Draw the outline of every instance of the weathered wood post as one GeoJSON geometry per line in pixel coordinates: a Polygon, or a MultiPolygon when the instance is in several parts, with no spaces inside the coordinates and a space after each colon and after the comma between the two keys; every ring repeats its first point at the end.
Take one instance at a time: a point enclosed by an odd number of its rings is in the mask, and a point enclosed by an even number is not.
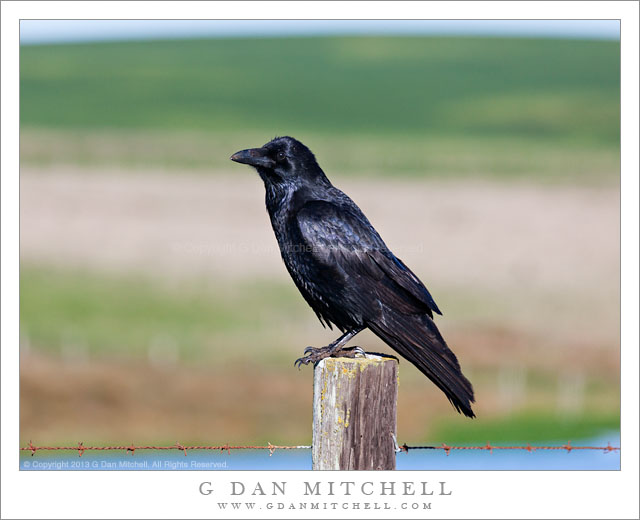
{"type": "Polygon", "coordinates": [[[313,436],[312,457],[314,470],[395,470],[396,409],[398,386],[398,361],[394,358],[368,354],[360,358],[327,358],[319,362],[314,369],[313,420],[313,436]]]}

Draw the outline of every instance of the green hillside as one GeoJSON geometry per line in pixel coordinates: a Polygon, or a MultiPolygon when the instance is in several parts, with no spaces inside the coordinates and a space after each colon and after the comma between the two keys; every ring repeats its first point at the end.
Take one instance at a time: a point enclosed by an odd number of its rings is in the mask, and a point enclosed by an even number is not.
{"type": "Polygon", "coordinates": [[[23,125],[66,128],[189,129],[220,131],[250,129],[324,132],[397,134],[428,133],[458,135],[544,137],[608,144],[617,142],[619,127],[619,43],[604,41],[450,38],[353,38],[304,38],[195,40],[31,46],[21,48],[21,116],[23,125]]]}
{"type": "Polygon", "coordinates": [[[292,135],[306,142],[317,154],[327,171],[348,175],[461,176],[617,182],[619,167],[619,42],[527,39],[355,37],[349,38],[287,38],[156,41],[26,46],[21,49],[21,158],[24,164],[102,166],[204,170],[208,172],[229,168],[228,156],[238,149],[260,145],[276,135],[292,135]]]}

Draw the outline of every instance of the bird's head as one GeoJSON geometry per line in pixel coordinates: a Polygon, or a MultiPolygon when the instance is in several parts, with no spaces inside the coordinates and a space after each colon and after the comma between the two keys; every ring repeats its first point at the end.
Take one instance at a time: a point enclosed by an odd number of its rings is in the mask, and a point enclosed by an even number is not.
{"type": "Polygon", "coordinates": [[[235,162],[249,165],[255,167],[265,183],[282,184],[292,184],[297,185],[321,181],[326,179],[311,150],[299,141],[291,137],[286,136],[275,138],[260,148],[242,150],[232,155],[230,159],[235,162]]]}

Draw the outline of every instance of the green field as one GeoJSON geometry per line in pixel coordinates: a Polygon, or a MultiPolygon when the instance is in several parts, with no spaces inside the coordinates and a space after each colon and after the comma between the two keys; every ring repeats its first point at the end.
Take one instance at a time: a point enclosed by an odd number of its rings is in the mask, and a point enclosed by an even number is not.
{"type": "Polygon", "coordinates": [[[619,42],[591,41],[469,38],[351,38],[232,39],[25,46],[21,50],[22,161],[40,163],[114,164],[120,166],[214,169],[228,166],[228,155],[240,147],[256,146],[276,135],[291,134],[310,144],[328,170],[365,175],[479,175],[534,178],[601,178],[612,180],[617,176],[619,141],[619,42]]]}
{"type": "Polygon", "coordinates": [[[86,271],[80,272],[23,265],[21,271],[21,328],[36,349],[57,355],[66,348],[85,350],[87,356],[146,359],[149,347],[157,340],[174,344],[178,352],[177,361],[190,363],[213,357],[218,361],[239,360],[250,354],[254,362],[280,364],[286,358],[282,351],[282,338],[272,332],[286,325],[286,319],[302,320],[315,318],[304,306],[293,285],[266,281],[230,283],[207,281],[188,282],[172,287],[152,283],[139,275],[105,276],[86,271]],[[260,343],[260,348],[253,351],[253,345],[260,343]]]}
{"type": "MultiPolygon", "coordinates": [[[[212,271],[170,249],[173,243],[236,245],[266,221],[258,179],[252,192],[233,175],[249,178],[251,171],[228,161],[234,151],[263,144],[275,135],[293,135],[308,144],[331,179],[387,210],[379,226],[396,224],[388,239],[408,245],[440,236],[440,247],[426,247],[415,273],[423,273],[446,316],[437,321],[477,389],[477,422],[458,417],[438,390],[407,362],[402,362],[398,425],[404,439],[437,443],[577,440],[617,426],[619,405],[618,295],[617,200],[620,160],[620,42],[609,41],[489,38],[395,37],[321,37],[151,41],[22,46],[20,53],[21,262],[20,285],[21,371],[21,441],[168,441],[307,442],[311,417],[311,369],[296,371],[291,364],[307,344],[321,345],[335,339],[333,332],[323,330],[284,272],[255,269],[267,256],[230,257],[211,256],[212,271]],[[447,259],[437,270],[430,261],[447,259]]],[[[386,348],[366,330],[355,342],[371,350],[386,348]]]]}
{"type": "MultiPolygon", "coordinates": [[[[334,335],[324,331],[291,284],[262,281],[233,283],[197,281],[171,286],[133,275],[108,275],[23,265],[21,271],[21,341],[26,349],[22,375],[22,440],[24,444],[35,435],[62,442],[71,434],[107,441],[134,435],[153,443],[178,438],[198,443],[217,438],[248,442],[280,438],[305,443],[309,434],[311,387],[311,369],[295,370],[292,363],[307,343],[319,345],[334,335]],[[118,419],[123,413],[131,415],[127,422],[118,419]],[[86,409],[92,421],[79,411],[86,409]]],[[[531,442],[576,440],[619,428],[619,379],[610,363],[602,363],[602,353],[584,352],[578,362],[569,347],[549,343],[543,357],[534,354],[542,348],[537,339],[519,330],[521,348],[501,338],[503,310],[486,310],[481,325],[477,323],[480,315],[444,299],[440,301],[458,319],[457,334],[449,335],[477,391],[479,420],[469,421],[455,414],[437,389],[404,360],[400,364],[399,429],[407,439],[427,439],[435,443],[531,442]],[[557,405],[558,386],[567,376],[557,368],[571,365],[586,374],[583,409],[566,412],[557,405]],[[513,366],[527,366],[521,374],[523,396],[516,409],[505,409],[500,400],[516,389],[503,388],[501,381],[513,366]],[[507,356],[501,343],[510,347],[507,356]]],[[[374,351],[389,350],[365,332],[354,342],[374,351]]]]}

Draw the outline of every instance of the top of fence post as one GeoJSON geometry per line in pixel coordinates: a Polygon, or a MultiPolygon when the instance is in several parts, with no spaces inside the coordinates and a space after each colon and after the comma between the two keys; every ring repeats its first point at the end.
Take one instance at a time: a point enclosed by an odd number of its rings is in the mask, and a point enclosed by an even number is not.
{"type": "Polygon", "coordinates": [[[314,370],[313,423],[313,439],[312,448],[313,470],[395,470],[396,409],[398,386],[398,361],[394,358],[368,354],[364,357],[353,358],[327,358],[317,363],[314,370]]]}

